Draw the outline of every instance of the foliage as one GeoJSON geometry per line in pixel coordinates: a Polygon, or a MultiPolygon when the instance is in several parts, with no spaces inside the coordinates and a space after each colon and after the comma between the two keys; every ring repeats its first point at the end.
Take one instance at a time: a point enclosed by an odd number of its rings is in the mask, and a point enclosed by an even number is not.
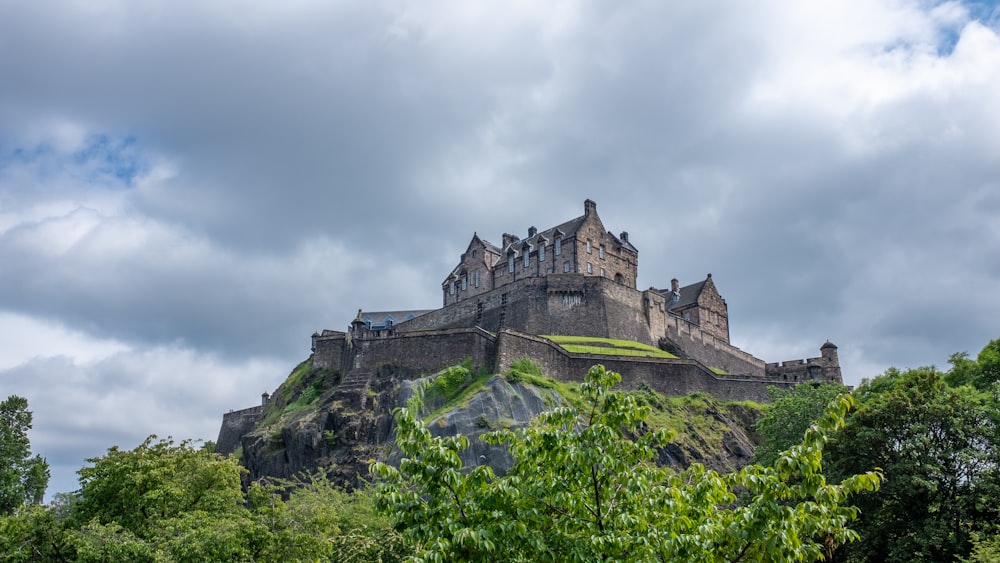
{"type": "Polygon", "coordinates": [[[243,501],[240,485],[242,470],[235,459],[225,458],[194,446],[189,440],[175,444],[172,439],[158,440],[156,436],[151,436],[133,450],[126,451],[111,447],[105,456],[86,460],[93,465],[80,469],[80,498],[74,507],[73,518],[81,524],[95,520],[101,524],[115,523],[139,538],[148,537],[156,526],[167,520],[189,512],[200,511],[219,515],[236,512],[243,501]]]}
{"type": "Polygon", "coordinates": [[[782,451],[801,441],[803,435],[815,419],[819,417],[830,402],[847,391],[845,386],[829,382],[816,384],[802,383],[790,388],[781,388],[774,386],[768,388],[772,403],[765,407],[764,414],[756,423],[756,429],[761,437],[761,443],[755,448],[753,462],[770,466],[782,451]]]}
{"type": "Polygon", "coordinates": [[[377,505],[394,520],[397,529],[418,547],[416,560],[580,561],[601,560],[640,561],[757,561],[821,559],[829,548],[857,538],[846,526],[856,515],[856,510],[843,504],[851,494],[879,487],[878,473],[855,474],[838,485],[828,485],[822,474],[822,450],[828,434],[840,426],[851,401],[849,395],[836,400],[805,436],[803,442],[783,453],[772,467],[751,466],[725,477],[696,465],[678,475],[651,463],[655,450],[671,438],[666,431],[644,431],[650,407],[639,404],[634,396],[611,391],[621,376],[595,365],[581,386],[585,408],[560,407],[539,416],[531,427],[514,431],[500,430],[483,436],[490,443],[507,445],[515,463],[506,476],[496,477],[487,465],[465,471],[458,454],[469,445],[465,436],[433,437],[418,416],[419,399],[396,411],[397,444],[405,456],[398,469],[381,463],[372,464],[372,472],[382,479],[377,492],[377,505]],[[745,502],[737,503],[736,491],[750,491],[745,502]]]}
{"type": "Polygon", "coordinates": [[[552,335],[546,335],[545,338],[557,344],[568,352],[577,353],[663,358],[675,359],[677,356],[661,349],[656,347],[637,342],[624,340],[596,337],[552,335]]]}
{"type": "Polygon", "coordinates": [[[846,475],[863,466],[874,464],[884,468],[887,482],[877,497],[862,495],[856,501],[863,515],[857,525],[864,542],[846,553],[848,561],[949,561],[970,554],[972,536],[977,532],[991,533],[1000,518],[1000,431],[997,424],[997,409],[990,396],[969,386],[952,387],[947,384],[947,377],[930,367],[904,371],[891,369],[885,374],[861,385],[856,391],[859,407],[830,447],[833,469],[846,475]]]}
{"type": "Polygon", "coordinates": [[[464,366],[455,366],[445,369],[428,382],[426,386],[419,391],[422,395],[421,401],[426,400],[428,407],[432,409],[424,418],[431,420],[463,403],[480,391],[491,376],[485,369],[480,368],[474,375],[470,367],[464,366]]]}
{"type": "Polygon", "coordinates": [[[145,562],[258,561],[400,561],[409,551],[401,536],[391,530],[388,520],[376,512],[371,496],[363,492],[348,493],[332,485],[325,475],[315,475],[306,482],[283,486],[252,484],[244,492],[239,481],[244,471],[234,462],[186,442],[176,443],[151,437],[132,451],[111,448],[106,456],[89,460],[93,465],[80,470],[82,489],[51,508],[33,507],[8,517],[0,517],[0,561],[126,561],[145,562]]]}
{"type": "Polygon", "coordinates": [[[996,339],[987,344],[980,352],[975,360],[970,359],[966,352],[953,354],[948,361],[952,366],[946,377],[947,382],[952,386],[971,385],[982,391],[990,391],[993,385],[1000,382],[1000,339],[996,339]]]}
{"type": "Polygon", "coordinates": [[[32,426],[32,414],[28,409],[28,403],[25,398],[13,395],[0,403],[0,515],[11,514],[24,504],[37,504],[41,502],[50,477],[48,465],[39,455],[32,456],[30,452],[30,443],[26,433],[32,426]]]}

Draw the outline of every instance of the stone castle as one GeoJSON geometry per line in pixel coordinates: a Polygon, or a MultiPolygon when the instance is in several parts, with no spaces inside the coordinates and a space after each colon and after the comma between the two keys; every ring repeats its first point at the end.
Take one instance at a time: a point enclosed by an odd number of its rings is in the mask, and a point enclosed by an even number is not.
{"type": "MultiPolygon", "coordinates": [[[[404,379],[420,377],[468,360],[497,374],[520,358],[529,357],[550,377],[578,382],[593,364],[600,363],[622,375],[622,389],[652,388],[671,397],[701,391],[725,400],[768,400],[767,386],[827,381],[843,383],[836,345],[824,342],[817,357],[770,364],[730,344],[728,308],[710,273],[703,281],[683,286],[674,278],[668,288],[637,289],[638,251],[625,231],[616,236],[604,228],[595,202],[587,199],[582,216],[545,230],[529,227],[526,238],[504,233],[499,247],[475,235],[442,285],[443,307],[431,310],[359,311],[346,332],[325,330],[312,335],[313,366],[340,371],[345,399],[363,395],[385,372],[404,379]],[[671,352],[678,358],[636,357],[567,352],[546,335],[592,336],[640,342],[671,352]]],[[[223,423],[245,427],[262,407],[228,413],[223,423]]]]}
{"type": "Polygon", "coordinates": [[[531,357],[554,377],[580,378],[587,368],[563,372],[562,365],[627,362],[620,370],[626,378],[646,363],[651,387],[670,393],[700,390],[718,393],[723,398],[766,398],[766,385],[816,381],[842,381],[836,346],[828,342],[821,346],[819,357],[768,364],[730,344],[728,308],[709,273],[704,280],[682,287],[675,278],[666,289],[636,289],[639,253],[625,231],[617,236],[604,228],[594,201],[587,199],[582,216],[543,231],[531,226],[525,238],[505,233],[499,247],[475,235],[442,285],[443,307],[431,310],[359,312],[346,332],[325,330],[312,336],[314,365],[349,372],[390,364],[416,377],[468,359],[499,372],[521,356],[531,357]],[[643,342],[677,353],[679,360],[626,359],[567,353],[539,335],[592,336],[643,342]],[[730,391],[718,392],[721,384],[689,380],[680,383],[680,372],[696,372],[713,381],[726,381],[730,391]]]}

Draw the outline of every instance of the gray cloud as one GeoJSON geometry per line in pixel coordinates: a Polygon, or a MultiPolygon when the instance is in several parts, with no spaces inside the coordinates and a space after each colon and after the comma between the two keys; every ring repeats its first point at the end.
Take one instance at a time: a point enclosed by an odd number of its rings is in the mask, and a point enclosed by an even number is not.
{"type": "Polygon", "coordinates": [[[358,308],[427,308],[439,303],[439,284],[474,232],[490,240],[579,216],[583,198],[595,199],[608,229],[629,231],[641,254],[639,285],[664,287],[674,275],[689,284],[711,273],[730,306],[733,342],[769,361],[811,356],[828,337],[839,345],[847,377],[852,383],[892,366],[943,365],[953,351],[976,351],[995,335],[1000,256],[998,161],[1000,157],[1000,41],[995,13],[976,3],[849,2],[823,6],[769,1],[745,7],[712,3],[587,6],[565,3],[471,6],[446,2],[325,3],[304,1],[280,6],[175,1],[168,6],[114,2],[66,5],[57,10],[28,3],[0,4],[0,288],[0,324],[17,342],[59,340],[64,346],[0,346],[0,379],[5,391],[27,393],[36,414],[35,440],[64,471],[113,444],[136,445],[147,431],[213,439],[220,411],[245,406],[308,354],[308,335],[317,328],[343,328],[358,308]],[[156,365],[200,376],[176,379],[156,365]],[[157,424],[124,424],[156,412],[157,424]]]}

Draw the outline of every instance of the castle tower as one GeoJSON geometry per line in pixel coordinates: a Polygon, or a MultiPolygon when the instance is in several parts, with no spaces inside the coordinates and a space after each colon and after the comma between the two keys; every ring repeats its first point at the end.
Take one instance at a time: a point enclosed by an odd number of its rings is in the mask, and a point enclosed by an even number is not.
{"type": "Polygon", "coordinates": [[[820,347],[821,356],[824,362],[823,375],[824,379],[828,381],[833,381],[839,383],[843,383],[842,375],[839,363],[838,347],[828,340],[820,347]]]}

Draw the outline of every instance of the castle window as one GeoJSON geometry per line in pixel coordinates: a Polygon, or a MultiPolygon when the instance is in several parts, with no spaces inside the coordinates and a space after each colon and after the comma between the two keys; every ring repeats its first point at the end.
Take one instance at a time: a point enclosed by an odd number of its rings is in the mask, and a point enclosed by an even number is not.
{"type": "Polygon", "coordinates": [[[545,260],[545,245],[543,241],[539,246],[538,253],[538,258],[539,262],[544,262],[545,260]]]}
{"type": "Polygon", "coordinates": [[[530,249],[526,248],[524,251],[524,267],[527,268],[530,266],[530,249]]]}
{"type": "Polygon", "coordinates": [[[568,262],[564,262],[564,272],[566,273],[570,272],[570,263],[568,262]]]}
{"type": "Polygon", "coordinates": [[[587,273],[589,274],[593,274],[593,268],[591,263],[587,263],[587,273]]]}
{"type": "Polygon", "coordinates": [[[473,279],[473,283],[474,287],[479,287],[479,270],[475,270],[472,275],[473,279]]]}
{"type": "Polygon", "coordinates": [[[514,271],[514,264],[515,258],[512,252],[509,256],[508,261],[508,271],[511,273],[515,272],[514,271]]]}
{"type": "Polygon", "coordinates": [[[605,270],[606,269],[602,268],[600,270],[600,275],[601,277],[605,277],[605,270]]]}
{"type": "Polygon", "coordinates": [[[455,294],[456,289],[456,285],[454,280],[452,280],[450,284],[450,294],[453,295],[455,294]]]}
{"type": "Polygon", "coordinates": [[[604,260],[605,256],[605,249],[604,245],[600,245],[599,248],[599,258],[604,260]]]}
{"type": "Polygon", "coordinates": [[[692,321],[691,320],[691,317],[690,312],[685,312],[684,315],[684,320],[688,322],[692,321]]]}
{"type": "Polygon", "coordinates": [[[467,277],[465,276],[464,275],[461,281],[461,288],[463,291],[467,289],[467,277]]]}
{"type": "Polygon", "coordinates": [[[561,253],[561,248],[562,238],[560,237],[555,239],[555,255],[560,255],[561,253]]]}
{"type": "Polygon", "coordinates": [[[592,252],[592,245],[590,240],[588,239],[586,242],[586,253],[591,254],[592,252]]]}

